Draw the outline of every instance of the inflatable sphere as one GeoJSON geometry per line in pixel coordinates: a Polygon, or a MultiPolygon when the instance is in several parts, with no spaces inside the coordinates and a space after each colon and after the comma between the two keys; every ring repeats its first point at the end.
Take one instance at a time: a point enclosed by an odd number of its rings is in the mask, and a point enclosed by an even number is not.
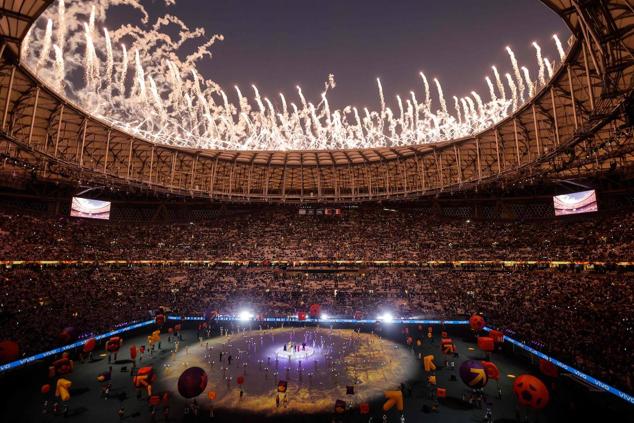
{"type": "Polygon", "coordinates": [[[201,394],[205,390],[208,381],[208,377],[205,371],[199,367],[192,367],[185,370],[180,376],[178,380],[178,390],[181,396],[187,399],[193,398],[201,394]]]}
{"type": "Polygon", "coordinates": [[[513,390],[518,399],[518,402],[522,405],[535,409],[543,409],[549,403],[549,392],[546,386],[541,380],[534,376],[525,374],[516,378],[513,384],[513,390]]]}
{"type": "Polygon", "coordinates": [[[96,339],[94,338],[90,338],[84,342],[83,351],[87,353],[88,352],[90,352],[94,350],[97,344],[96,339]]]}
{"type": "Polygon", "coordinates": [[[314,319],[319,317],[321,313],[321,306],[318,304],[312,304],[309,309],[309,313],[310,317],[314,319]]]}
{"type": "Polygon", "coordinates": [[[485,321],[483,317],[480,315],[475,314],[471,316],[469,320],[469,324],[472,330],[477,331],[479,331],[483,329],[485,325],[485,321]]]}
{"type": "Polygon", "coordinates": [[[20,350],[18,344],[14,341],[6,340],[0,341],[0,364],[2,364],[14,361],[18,359],[20,350]]]}
{"type": "Polygon", "coordinates": [[[43,386],[42,384],[41,390],[40,390],[42,394],[48,394],[50,392],[51,386],[50,384],[44,384],[43,386]]]}
{"type": "Polygon", "coordinates": [[[460,378],[468,387],[474,389],[478,389],[482,388],[487,384],[488,380],[487,373],[485,368],[481,361],[473,360],[470,360],[463,362],[459,369],[460,378]]]}

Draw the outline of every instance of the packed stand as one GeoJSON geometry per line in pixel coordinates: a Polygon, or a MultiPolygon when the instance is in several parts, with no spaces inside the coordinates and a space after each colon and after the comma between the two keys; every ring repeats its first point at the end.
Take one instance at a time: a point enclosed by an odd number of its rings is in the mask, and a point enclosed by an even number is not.
{"type": "Polygon", "coordinates": [[[609,216],[587,215],[581,218],[533,222],[488,222],[457,220],[440,220],[415,209],[392,211],[376,208],[344,210],[343,216],[301,216],[295,208],[271,207],[205,222],[185,224],[127,224],[25,214],[0,209],[0,260],[93,260],[97,259],[166,260],[300,260],[409,260],[421,261],[442,260],[549,260],[634,261],[634,214],[625,212],[609,216]]]}

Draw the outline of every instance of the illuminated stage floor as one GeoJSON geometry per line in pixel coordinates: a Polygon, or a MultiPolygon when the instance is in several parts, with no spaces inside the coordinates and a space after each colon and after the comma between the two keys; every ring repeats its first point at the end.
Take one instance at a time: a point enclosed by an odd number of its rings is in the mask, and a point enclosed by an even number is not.
{"type": "Polygon", "coordinates": [[[360,403],[382,398],[384,391],[397,389],[417,371],[418,363],[416,355],[407,347],[373,335],[348,329],[285,328],[260,331],[249,331],[200,343],[185,350],[181,350],[167,363],[164,372],[169,373],[155,386],[160,390],[166,389],[175,390],[177,379],[184,365],[202,367],[209,375],[208,389],[216,392],[217,398],[212,402],[216,407],[255,412],[268,415],[298,412],[307,413],[330,412],[336,399],[344,400],[356,408],[360,403]],[[286,381],[288,387],[285,395],[287,400],[276,406],[278,381],[286,381]],[[354,394],[346,395],[346,386],[353,386],[354,394]],[[236,384],[239,376],[244,381],[241,387],[236,384]],[[240,398],[240,388],[244,394],[240,398]]]}

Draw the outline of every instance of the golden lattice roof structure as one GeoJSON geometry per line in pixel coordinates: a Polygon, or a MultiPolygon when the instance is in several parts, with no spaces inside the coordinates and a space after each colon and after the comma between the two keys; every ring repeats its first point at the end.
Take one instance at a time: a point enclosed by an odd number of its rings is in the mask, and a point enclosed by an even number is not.
{"type": "Polygon", "coordinates": [[[570,178],[595,174],[612,168],[628,166],[632,161],[631,100],[634,65],[634,7],[629,0],[541,0],[566,21],[576,39],[564,64],[534,98],[502,122],[474,136],[452,141],[403,147],[321,151],[251,151],[193,150],[155,144],[113,128],[56,94],[19,63],[20,45],[30,26],[53,0],[0,0],[0,37],[2,41],[0,67],[0,157],[27,168],[45,181],[81,181],[90,185],[111,186],[184,196],[232,201],[301,202],[355,202],[418,197],[471,189],[489,183],[513,183],[537,176],[570,178]]]}

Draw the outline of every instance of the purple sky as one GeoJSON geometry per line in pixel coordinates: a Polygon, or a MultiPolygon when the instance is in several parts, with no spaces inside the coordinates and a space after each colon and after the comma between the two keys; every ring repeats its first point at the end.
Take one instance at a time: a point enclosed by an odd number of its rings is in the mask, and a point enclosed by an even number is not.
{"type": "Polygon", "coordinates": [[[200,72],[219,83],[233,94],[232,86],[237,84],[250,95],[249,85],[255,82],[263,95],[273,98],[282,90],[291,101],[296,101],[295,85],[300,84],[309,99],[317,99],[329,72],[335,75],[337,87],[329,96],[332,105],[339,107],[348,104],[376,108],[378,104],[376,77],[381,77],[387,99],[391,103],[397,93],[406,96],[413,88],[422,99],[422,87],[418,72],[423,70],[429,78],[439,77],[449,98],[453,95],[464,96],[474,89],[483,94],[488,93],[483,79],[494,63],[504,72],[510,71],[510,63],[504,49],[507,44],[513,48],[521,65],[527,65],[535,77],[537,67],[531,42],[538,41],[551,59],[557,56],[551,36],[557,32],[564,44],[570,33],[562,20],[538,0],[208,0],[179,0],[177,6],[166,8],[161,1],[153,0],[144,2],[151,15],[174,13],[190,25],[206,27],[208,35],[222,32],[226,39],[214,47],[214,58],[200,63],[200,72]]]}

